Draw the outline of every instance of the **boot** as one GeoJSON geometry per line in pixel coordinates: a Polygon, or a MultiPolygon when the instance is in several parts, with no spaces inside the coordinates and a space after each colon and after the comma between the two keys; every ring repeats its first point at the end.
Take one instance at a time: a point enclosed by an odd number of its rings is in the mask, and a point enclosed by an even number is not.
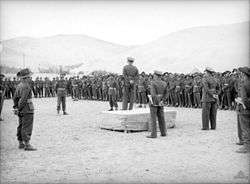
{"type": "Polygon", "coordinates": [[[239,153],[249,153],[250,151],[250,145],[244,144],[244,146],[240,148],[235,152],[239,153]]]}
{"type": "Polygon", "coordinates": [[[118,107],[115,107],[116,112],[118,109],[118,107]]]}
{"type": "Polygon", "coordinates": [[[107,111],[113,111],[113,108],[112,108],[107,111]]]}
{"type": "Polygon", "coordinates": [[[150,136],[145,136],[148,138],[158,138],[156,136],[148,135],[150,136]]]}
{"type": "Polygon", "coordinates": [[[61,113],[59,112],[61,111],[57,110],[57,114],[61,113]]]}
{"type": "Polygon", "coordinates": [[[21,149],[25,148],[25,144],[21,141],[19,141],[19,145],[18,148],[21,149]]]}
{"type": "Polygon", "coordinates": [[[68,115],[68,113],[64,111],[63,114],[64,115],[68,115]]]}
{"type": "Polygon", "coordinates": [[[29,142],[25,142],[25,145],[24,150],[27,151],[36,151],[37,149],[32,146],[31,146],[29,142]]]}
{"type": "Polygon", "coordinates": [[[237,144],[235,145],[244,145],[244,142],[240,141],[235,143],[237,144]]]}
{"type": "Polygon", "coordinates": [[[3,121],[3,119],[0,115],[0,121],[3,121]]]}

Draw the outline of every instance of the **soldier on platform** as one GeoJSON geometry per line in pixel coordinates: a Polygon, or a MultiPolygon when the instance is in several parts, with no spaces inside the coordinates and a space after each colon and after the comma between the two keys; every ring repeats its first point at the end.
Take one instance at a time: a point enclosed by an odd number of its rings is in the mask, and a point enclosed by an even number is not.
{"type": "Polygon", "coordinates": [[[58,80],[56,84],[57,98],[57,111],[58,115],[60,113],[61,105],[62,104],[63,115],[68,115],[68,113],[66,111],[66,100],[67,92],[66,90],[67,84],[64,78],[65,74],[64,73],[60,73],[60,79],[58,80]]]}
{"type": "Polygon", "coordinates": [[[128,57],[127,60],[127,65],[123,67],[124,86],[123,91],[123,97],[122,108],[123,110],[127,110],[128,106],[128,100],[129,102],[129,110],[131,110],[133,109],[133,105],[135,96],[135,85],[138,79],[139,72],[138,71],[137,66],[136,68],[133,64],[134,62],[134,58],[128,57]]]}
{"type": "Polygon", "coordinates": [[[237,112],[239,120],[240,125],[242,130],[242,137],[243,147],[236,151],[236,152],[241,153],[245,153],[250,152],[250,68],[248,67],[240,67],[239,70],[243,75],[243,82],[240,88],[240,96],[237,98],[235,100],[237,104],[237,112]]]}
{"type": "Polygon", "coordinates": [[[2,74],[0,74],[0,121],[3,121],[1,114],[4,101],[5,95],[5,87],[3,82],[3,78],[6,77],[2,74]]]}
{"type": "Polygon", "coordinates": [[[158,118],[159,127],[161,134],[161,136],[166,136],[166,125],[164,117],[164,107],[163,100],[165,97],[167,93],[167,86],[165,82],[160,79],[161,75],[162,77],[162,72],[158,71],[154,71],[154,77],[151,83],[150,88],[151,93],[151,97],[149,101],[150,110],[151,118],[151,135],[147,136],[147,138],[155,138],[157,137],[157,133],[156,118],[158,118]]]}
{"type": "Polygon", "coordinates": [[[217,111],[218,91],[218,85],[217,81],[213,75],[214,71],[214,70],[208,67],[205,70],[205,75],[202,82],[202,88],[203,86],[202,93],[202,130],[209,130],[209,120],[210,122],[212,131],[216,129],[216,119],[217,111]]]}
{"type": "Polygon", "coordinates": [[[30,77],[32,73],[31,72],[28,68],[24,69],[23,69],[17,73],[17,78],[18,76],[21,80],[20,84],[18,85],[13,99],[14,103],[14,107],[13,105],[15,115],[17,115],[19,120],[19,124],[17,130],[17,138],[19,142],[19,149],[23,149],[23,147],[25,151],[35,151],[36,149],[30,145],[30,141],[32,133],[33,128],[34,112],[34,106],[32,102],[32,90],[30,86],[31,77],[30,79],[30,77]]]}

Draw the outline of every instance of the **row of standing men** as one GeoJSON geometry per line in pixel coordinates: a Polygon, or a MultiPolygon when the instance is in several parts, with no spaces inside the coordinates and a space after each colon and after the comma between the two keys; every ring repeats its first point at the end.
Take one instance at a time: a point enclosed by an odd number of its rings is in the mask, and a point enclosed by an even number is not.
{"type": "MultiPolygon", "coordinates": [[[[108,101],[109,99],[110,77],[117,84],[115,85],[116,91],[116,101],[122,101],[124,84],[124,79],[123,75],[117,75],[109,74],[111,75],[99,76],[84,76],[80,78],[79,76],[67,78],[65,78],[67,96],[71,96],[75,100],[83,99],[94,100],[108,101]]],[[[168,106],[201,108],[202,83],[203,73],[196,73],[189,75],[180,74],[164,73],[161,79],[167,83],[167,95],[163,102],[168,106]]],[[[228,71],[221,73],[216,73],[216,78],[219,84],[218,89],[218,104],[221,109],[235,109],[236,105],[234,100],[239,92],[239,85],[240,79],[237,71],[228,71]]],[[[31,86],[34,98],[52,97],[56,97],[56,85],[59,80],[58,76],[51,81],[47,76],[44,80],[40,77],[33,80],[32,79],[31,86]]],[[[150,83],[153,77],[151,74],[148,75],[143,72],[138,76],[138,81],[135,85],[135,102],[141,104],[138,106],[148,103],[148,95],[150,95],[150,83]]],[[[5,98],[8,99],[13,97],[17,86],[19,82],[15,77],[14,80],[6,79],[2,82],[5,89],[5,98]]]]}

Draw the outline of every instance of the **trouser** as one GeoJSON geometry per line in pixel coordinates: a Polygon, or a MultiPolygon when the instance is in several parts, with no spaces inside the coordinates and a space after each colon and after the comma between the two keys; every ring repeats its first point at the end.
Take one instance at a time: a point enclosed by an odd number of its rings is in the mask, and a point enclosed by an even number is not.
{"type": "Polygon", "coordinates": [[[245,145],[246,143],[249,147],[250,143],[250,114],[239,114],[239,118],[240,124],[242,131],[242,138],[245,145]]]}
{"type": "Polygon", "coordinates": [[[111,108],[116,107],[117,108],[118,107],[116,95],[112,94],[114,95],[109,95],[109,103],[111,108]]]}
{"type": "Polygon", "coordinates": [[[45,90],[45,97],[49,97],[50,96],[50,92],[48,87],[46,87],[45,90]]]}
{"type": "Polygon", "coordinates": [[[194,97],[194,103],[195,107],[200,107],[201,102],[200,101],[200,93],[199,92],[195,92],[193,93],[194,97]]]}
{"type": "Polygon", "coordinates": [[[107,91],[108,90],[104,89],[102,91],[102,100],[105,101],[107,100],[107,91]]]}
{"type": "Polygon", "coordinates": [[[64,113],[66,109],[66,96],[58,96],[57,101],[57,110],[60,111],[61,109],[61,103],[62,105],[62,109],[64,113]]]}
{"type": "Polygon", "coordinates": [[[210,120],[211,129],[216,129],[216,123],[217,107],[217,103],[215,102],[202,102],[202,128],[205,129],[209,129],[209,122],[210,120]]]}
{"type": "Polygon", "coordinates": [[[171,105],[174,106],[176,105],[176,98],[175,91],[170,91],[170,95],[171,105]]]}
{"type": "Polygon", "coordinates": [[[22,114],[18,115],[19,120],[19,124],[17,128],[17,137],[18,141],[22,141],[26,142],[30,141],[32,133],[33,128],[33,124],[34,114],[30,113],[31,114],[22,114]]]}
{"type": "Polygon", "coordinates": [[[122,108],[123,110],[127,110],[128,106],[128,99],[129,101],[129,110],[132,110],[133,109],[133,105],[135,96],[135,85],[126,85],[125,87],[124,85],[123,94],[123,99],[122,108]]]}
{"type": "Polygon", "coordinates": [[[151,123],[151,136],[153,137],[157,137],[157,129],[156,120],[158,117],[159,128],[162,136],[166,135],[166,125],[164,117],[164,107],[156,106],[158,107],[154,106],[150,106],[151,123]]]}
{"type": "Polygon", "coordinates": [[[140,104],[146,104],[147,103],[146,100],[146,92],[138,92],[139,105],[140,104]]]}
{"type": "Polygon", "coordinates": [[[178,106],[182,106],[182,102],[181,93],[178,91],[176,91],[176,103],[178,103],[178,106]]]}
{"type": "Polygon", "coordinates": [[[237,130],[239,141],[239,142],[243,142],[242,133],[242,127],[241,127],[239,114],[237,114],[237,130]]]}
{"type": "Polygon", "coordinates": [[[0,93],[0,116],[1,118],[1,114],[4,101],[4,95],[3,97],[2,93],[0,93]]]}

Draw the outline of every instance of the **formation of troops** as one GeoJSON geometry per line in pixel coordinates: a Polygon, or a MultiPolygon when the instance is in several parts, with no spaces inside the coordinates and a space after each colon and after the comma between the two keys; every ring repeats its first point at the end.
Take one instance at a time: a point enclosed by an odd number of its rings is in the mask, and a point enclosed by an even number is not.
{"type": "Polygon", "coordinates": [[[166,127],[164,117],[164,106],[195,108],[202,108],[202,130],[216,130],[216,122],[217,108],[228,110],[237,110],[239,142],[236,144],[245,146],[236,152],[243,153],[249,152],[250,138],[249,139],[250,129],[250,69],[246,67],[239,68],[232,71],[226,71],[222,73],[216,72],[211,68],[206,68],[204,73],[180,74],[156,71],[153,74],[139,73],[138,69],[133,65],[134,59],[130,57],[127,60],[127,65],[123,67],[123,71],[122,75],[112,74],[100,76],[89,75],[80,77],[79,76],[66,78],[63,72],[60,76],[51,80],[48,78],[43,79],[38,77],[32,81],[30,69],[24,69],[17,73],[17,79],[10,80],[1,75],[1,97],[0,101],[2,110],[3,99],[8,99],[12,98],[14,102],[14,113],[19,117],[19,123],[17,135],[19,143],[19,148],[23,148],[26,150],[37,150],[29,144],[32,131],[34,107],[31,98],[46,98],[57,96],[57,114],[62,109],[64,115],[67,115],[66,108],[66,97],[69,96],[75,101],[82,100],[92,100],[109,101],[110,107],[109,111],[118,110],[118,101],[122,101],[122,110],[132,110],[134,102],[141,108],[149,104],[152,123],[151,135],[147,136],[149,138],[157,138],[156,121],[158,119],[161,136],[166,136],[166,127]]]}
{"type": "MultiPolygon", "coordinates": [[[[109,94],[111,87],[116,89],[115,97],[117,101],[122,101],[123,93],[123,89],[125,86],[126,81],[123,75],[110,74],[103,76],[91,76],[93,75],[79,77],[79,76],[65,78],[66,86],[66,96],[71,96],[73,100],[82,100],[80,99],[92,100],[109,101],[109,94]]],[[[204,77],[204,73],[184,74],[174,74],[166,72],[160,78],[167,83],[167,94],[164,100],[164,104],[168,106],[180,107],[201,108],[202,86],[202,80],[204,77]]],[[[215,73],[215,77],[218,84],[218,104],[220,109],[228,110],[232,110],[236,108],[235,98],[238,96],[239,90],[240,75],[238,70],[234,69],[233,71],[228,71],[221,73],[215,73]]],[[[60,79],[60,77],[53,78],[53,79],[37,77],[31,81],[31,85],[32,93],[34,98],[44,98],[55,97],[57,92],[56,89],[56,85],[60,79]]],[[[148,95],[150,95],[150,83],[153,78],[153,74],[146,74],[143,72],[138,75],[138,81],[135,85],[135,95],[133,101],[141,107],[149,102],[148,95]]],[[[12,78],[14,79],[5,78],[2,83],[5,93],[4,98],[9,99],[13,98],[15,91],[21,79],[12,78]]]]}

